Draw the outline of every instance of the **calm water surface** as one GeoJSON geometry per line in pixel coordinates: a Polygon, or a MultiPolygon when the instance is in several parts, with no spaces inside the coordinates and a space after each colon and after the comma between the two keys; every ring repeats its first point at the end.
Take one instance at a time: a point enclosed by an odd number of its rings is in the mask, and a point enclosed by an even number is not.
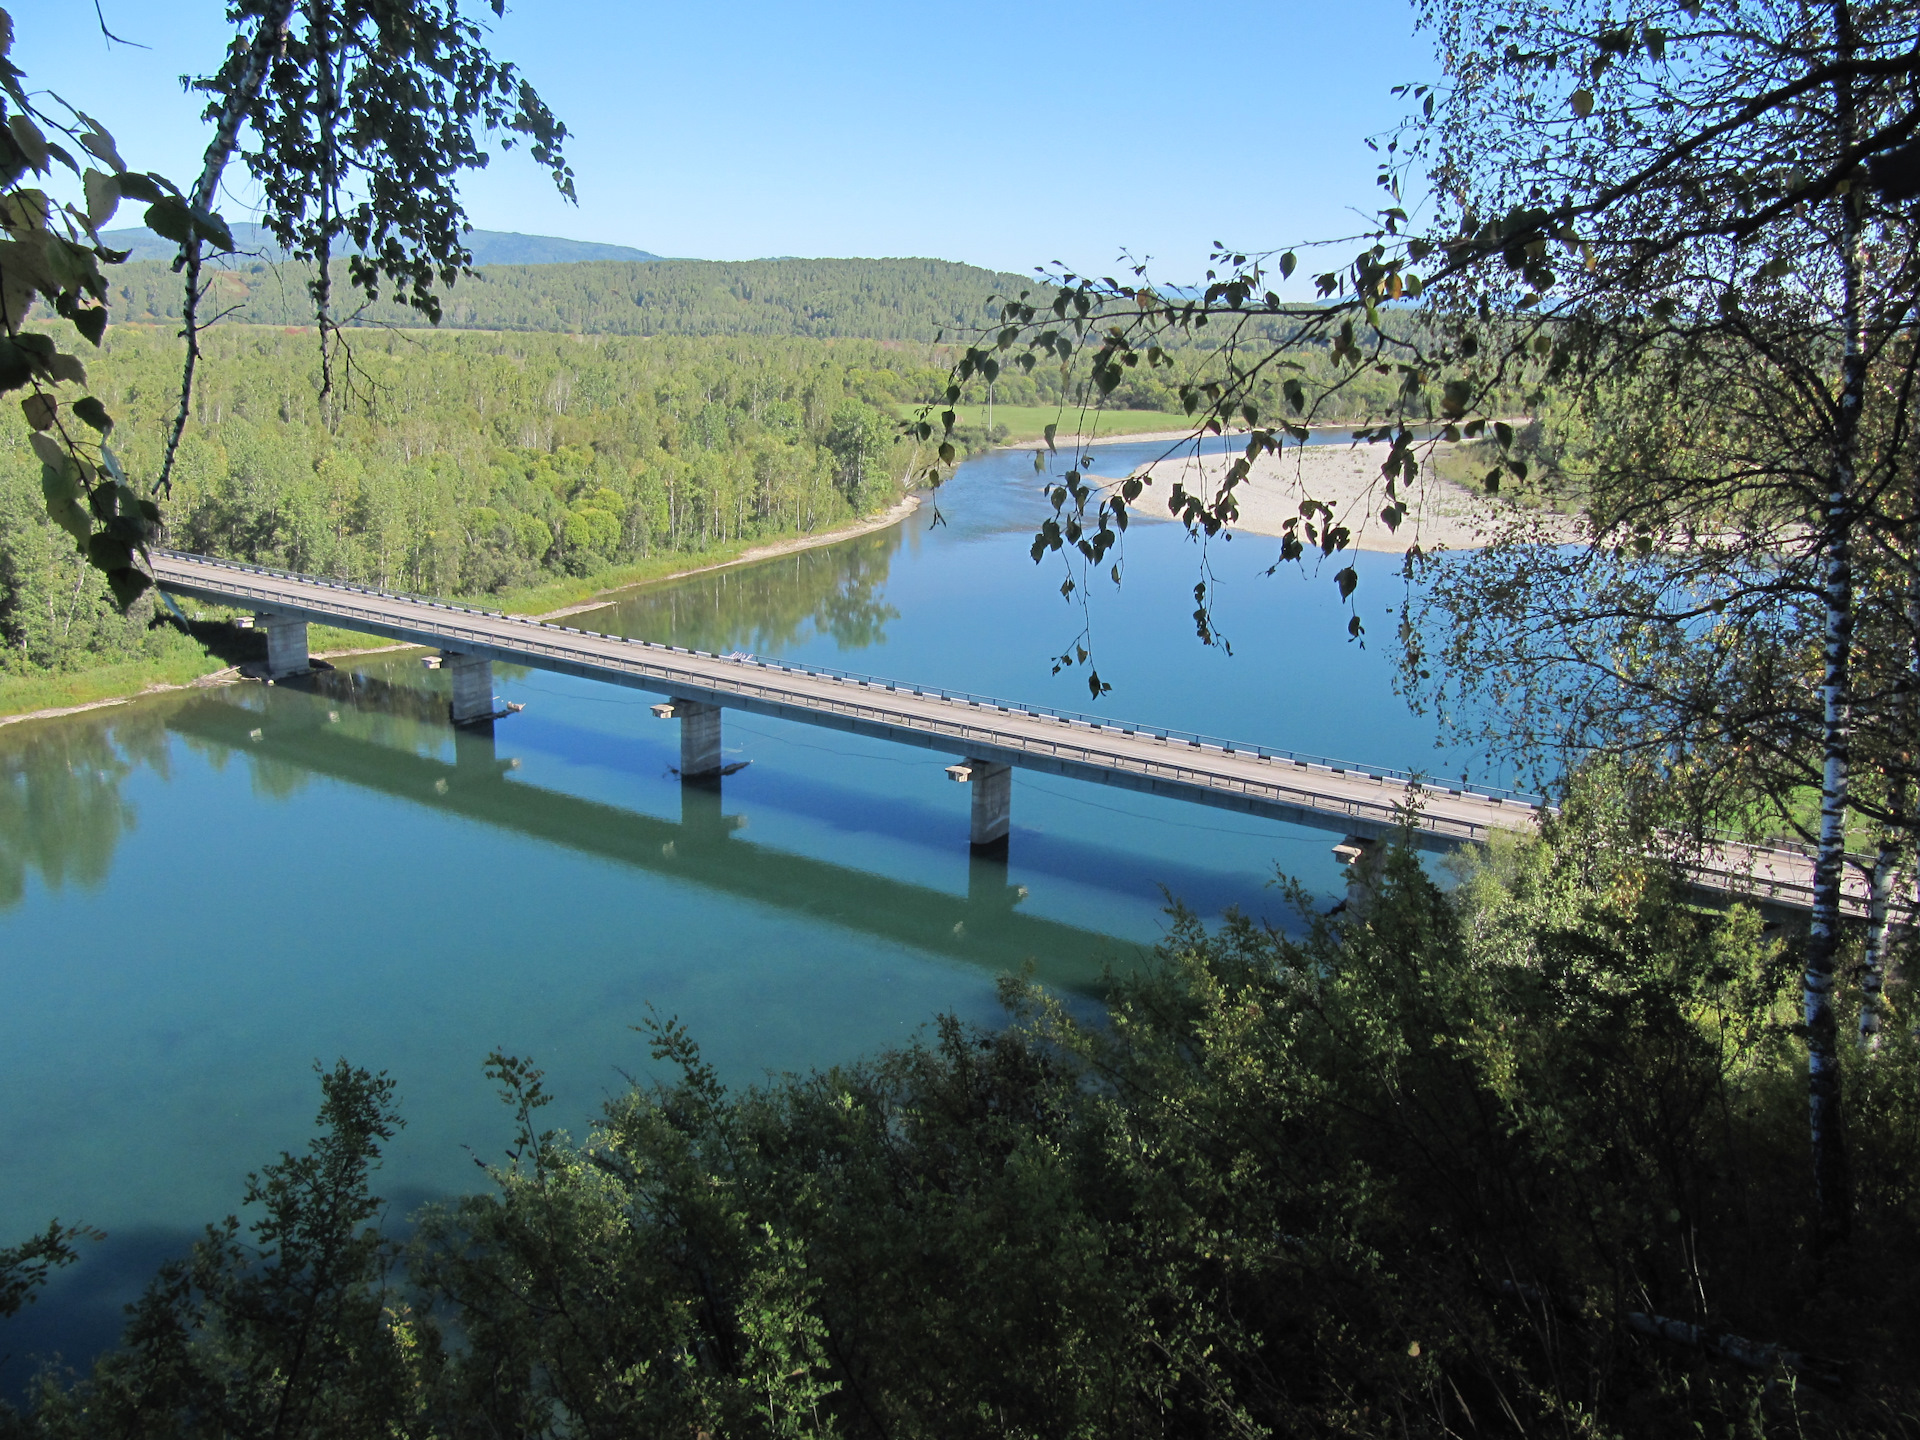
{"type": "MultiPolygon", "coordinates": [[[[445,721],[444,681],[407,652],[348,660],[313,685],[245,685],[0,730],[0,1147],[0,1244],[60,1217],[110,1234],[0,1337],[16,1384],[32,1351],[81,1356],[118,1333],[119,1306],[159,1261],[237,1205],[246,1172],[303,1143],[319,1098],[311,1067],[339,1056],[395,1076],[407,1121],[380,1178],[399,1209],[473,1184],[510,1133],[481,1065],[494,1047],[532,1057],[549,1072],[556,1122],[582,1131],[602,1100],[649,1067],[638,1024],[652,1011],[684,1020],[731,1082],[842,1061],[909,1037],[939,1011],[992,1021],[995,977],[1032,961],[1041,980],[1092,1000],[1103,966],[1136,963],[1164,931],[1164,888],[1207,916],[1234,906],[1286,923],[1269,882],[1276,865],[1327,894],[1340,887],[1329,834],[1018,772],[1008,866],[969,860],[966,787],[948,783],[935,753],[729,712],[723,795],[681,795],[675,728],[648,713],[654,696],[496,666],[497,693],[527,706],[488,737],[456,736],[445,721]]],[[[790,658],[1056,706],[1090,708],[1081,672],[1049,673],[1088,616],[1058,593],[1063,570],[1027,556],[1039,503],[1031,455],[1005,451],[968,463],[930,511],[879,535],[646,590],[577,624],[677,644],[790,658]]],[[[1274,545],[1250,536],[1202,552],[1168,524],[1141,524],[1127,537],[1125,586],[1098,588],[1089,613],[1111,714],[1351,759],[1458,774],[1464,768],[1392,694],[1386,651],[1350,644],[1329,574],[1264,576],[1274,545]],[[1205,560],[1232,655],[1194,643],[1191,590],[1205,560]]],[[[1362,555],[1364,617],[1375,635],[1391,634],[1398,558],[1362,555]]],[[[1119,475],[1161,447],[1124,444],[1099,451],[1100,472],[1119,475]]]]}

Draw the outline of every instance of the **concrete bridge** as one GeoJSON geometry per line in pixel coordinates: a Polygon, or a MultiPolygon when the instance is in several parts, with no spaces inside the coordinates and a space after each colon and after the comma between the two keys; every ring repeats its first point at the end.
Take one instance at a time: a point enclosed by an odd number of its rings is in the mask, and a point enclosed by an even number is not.
{"type": "MultiPolygon", "coordinates": [[[[268,678],[296,675],[308,670],[307,624],[319,623],[437,649],[453,683],[451,718],[457,726],[490,722],[505,713],[493,697],[491,663],[496,660],[619,685],[665,697],[653,714],[680,722],[682,781],[717,782],[722,766],[722,711],[731,708],[917,746],[955,757],[946,774],[972,788],[970,840],[977,854],[1004,854],[1010,825],[1013,769],[1029,769],[1333,831],[1357,892],[1364,891],[1379,841],[1401,829],[1411,801],[1413,843],[1436,852],[1535,827],[1539,798],[1486,787],[1419,782],[1404,772],[1306,756],[1268,747],[746,656],[721,656],[314,577],[158,549],[150,556],[156,583],[172,594],[253,611],[268,640],[268,678]]],[[[1695,881],[1706,891],[1739,894],[1789,910],[1811,908],[1813,865],[1804,850],[1725,842],[1694,860],[1695,881]]],[[[1864,913],[1865,876],[1849,870],[1849,909],[1864,913]]]]}

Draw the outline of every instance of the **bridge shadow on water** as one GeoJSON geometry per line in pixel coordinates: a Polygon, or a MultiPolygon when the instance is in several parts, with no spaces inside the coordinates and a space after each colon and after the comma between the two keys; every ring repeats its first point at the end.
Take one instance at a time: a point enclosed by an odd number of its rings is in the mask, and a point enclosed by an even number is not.
{"type": "MultiPolygon", "coordinates": [[[[972,858],[965,895],[775,848],[743,838],[740,818],[725,813],[719,785],[681,784],[678,821],[527,783],[514,776],[515,761],[499,758],[490,725],[454,729],[434,693],[365,676],[324,673],[265,692],[264,706],[210,697],[183,703],[167,715],[166,728],[198,746],[248,755],[264,788],[285,794],[308,776],[325,777],[545,843],[1001,973],[1032,965],[1036,978],[1054,988],[1093,996],[1107,967],[1137,962],[1140,944],[1019,910],[1023,892],[1008,884],[1005,862],[972,858]],[[355,710],[328,710],[329,699],[355,710]]],[[[909,802],[874,806],[863,796],[860,827],[895,838],[920,841],[951,836],[954,818],[909,802]]],[[[635,755],[616,738],[545,722],[556,751],[571,761],[631,770],[635,755]]],[[[758,798],[815,817],[844,815],[833,788],[784,777],[758,798]]],[[[1080,879],[1116,859],[1090,847],[1045,842],[1022,850],[1022,859],[1080,879]]]]}
{"type": "MultiPolygon", "coordinates": [[[[491,728],[454,729],[433,678],[418,686],[339,669],[275,686],[169,696],[20,744],[8,768],[62,779],[60,814],[77,807],[99,823],[36,828],[67,835],[71,852],[20,854],[0,870],[40,870],[50,883],[102,884],[129,824],[118,783],[138,764],[167,771],[169,735],[219,764],[246,755],[255,784],[268,793],[291,794],[314,777],[329,779],[491,828],[999,973],[1032,964],[1041,982],[1092,1001],[1107,966],[1138,962],[1140,943],[1022,911],[1003,861],[972,860],[964,895],[753,842],[726,812],[717,786],[675,786],[681,811],[675,820],[528,783],[498,751],[491,728]]],[[[0,1393],[19,1398],[40,1361],[61,1357],[78,1368],[119,1338],[130,1303],[165,1260],[187,1254],[199,1231],[131,1226],[84,1248],[82,1263],[56,1278],[34,1305],[0,1327],[0,1393]]],[[[753,803],[838,830],[931,849],[964,847],[964,823],[947,810],[913,800],[851,791],[772,765],[753,772],[753,803]]],[[[1056,835],[1020,832],[1015,835],[1022,871],[1135,897],[1164,884],[1203,911],[1245,899],[1245,883],[1188,865],[1056,835]]],[[[510,721],[537,753],[616,777],[652,772],[669,752],[666,726],[640,740],[530,713],[510,721]]],[[[390,1196],[396,1221],[434,1197],[423,1192],[390,1196]]],[[[19,886],[0,886],[0,907],[19,886]]]]}
{"type": "MultiPolygon", "coordinates": [[[[1158,895],[1162,888],[1201,915],[1217,914],[1232,906],[1249,907],[1246,876],[1227,874],[1160,854],[1151,856],[1021,827],[1019,820],[1020,801],[1016,799],[1014,831],[1021,871],[1128,895],[1158,895]]],[[[843,834],[864,835],[939,850],[964,845],[964,822],[953,813],[910,798],[862,792],[852,805],[844,788],[791,770],[755,767],[748,777],[754,809],[771,808],[802,817],[843,834]]],[[[616,771],[631,769],[637,759],[633,740],[529,712],[512,720],[538,749],[578,765],[616,771]]],[[[905,751],[916,765],[935,767],[948,763],[921,751],[905,751]]],[[[746,726],[728,714],[729,734],[739,735],[746,726]]],[[[1070,787],[1082,782],[1053,779],[1050,783],[1070,787]]],[[[749,716],[749,725],[774,724],[749,716]]]]}

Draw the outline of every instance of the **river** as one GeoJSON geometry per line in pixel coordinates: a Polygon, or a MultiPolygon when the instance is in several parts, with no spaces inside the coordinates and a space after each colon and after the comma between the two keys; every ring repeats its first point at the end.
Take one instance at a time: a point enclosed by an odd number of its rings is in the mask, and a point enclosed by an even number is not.
{"type": "MultiPolygon", "coordinates": [[[[1324,896],[1341,887],[1330,834],[1017,771],[1007,867],[969,861],[966,787],[949,783],[934,753],[728,712],[722,797],[681,796],[675,725],[654,720],[642,693],[496,666],[498,694],[526,706],[487,738],[457,737],[445,721],[444,681],[408,652],[348,659],[315,684],[244,684],[0,729],[0,1053],[7,1103],[0,1111],[0,1245],[58,1218],[108,1232],[37,1304],[0,1329],[8,1385],[17,1385],[33,1352],[82,1357],[117,1334],[120,1306],[159,1262],[237,1206],[247,1171],[304,1144],[319,1097],[312,1066],[339,1056],[395,1076],[406,1121],[378,1181],[398,1212],[479,1181],[473,1160],[498,1156],[511,1131],[481,1067],[493,1048],[531,1057],[548,1072],[554,1123],[582,1132],[601,1100],[649,1069],[640,1023],[651,1013],[683,1020],[730,1083],[847,1060],[912,1036],[940,1011],[991,1023],[998,975],[1023,966],[1092,1007],[1103,966],[1137,964],[1163,932],[1167,892],[1210,918],[1233,906],[1288,924],[1271,879],[1277,866],[1324,896]]],[[[1034,566],[1027,549],[1041,503],[1030,453],[1005,450],[967,462],[930,507],[890,531],[647,589],[575,624],[701,648],[777,656],[1062,707],[1093,709],[1080,668],[1053,675],[1049,662],[1089,621],[1110,714],[1338,757],[1458,775],[1464,767],[1392,693],[1389,645],[1401,596],[1397,556],[1359,555],[1361,610],[1377,646],[1351,643],[1330,571],[1265,575],[1275,544],[1251,536],[1201,550],[1169,524],[1137,524],[1125,540],[1125,584],[1063,598],[1058,557],[1034,566]],[[1226,649],[1195,643],[1191,591],[1209,565],[1226,649]]],[[[1118,475],[1162,446],[1103,448],[1098,469],[1118,475]]]]}

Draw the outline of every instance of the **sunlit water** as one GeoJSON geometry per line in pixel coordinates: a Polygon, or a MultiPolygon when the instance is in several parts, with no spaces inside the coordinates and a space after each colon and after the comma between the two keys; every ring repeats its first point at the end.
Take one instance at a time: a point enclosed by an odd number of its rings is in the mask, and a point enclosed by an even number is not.
{"type": "MultiPolygon", "coordinates": [[[[729,711],[723,795],[681,794],[675,726],[651,717],[651,695],[496,666],[498,694],[526,706],[487,737],[456,736],[445,720],[444,680],[408,652],[350,659],[314,685],[243,685],[0,730],[0,1069],[1,1244],[59,1217],[110,1235],[0,1337],[16,1385],[32,1351],[80,1358],[118,1333],[119,1307],[156,1263],[237,1205],[247,1171],[304,1142],[318,1096],[311,1067],[339,1056],[395,1076],[407,1122],[379,1178],[397,1210],[474,1184],[509,1132],[481,1066],[493,1048],[532,1057],[549,1073],[555,1122],[582,1131],[601,1100],[650,1068],[639,1023],[652,1013],[685,1021],[730,1082],[839,1062],[908,1038],[940,1011],[992,1022],[995,978],[1022,966],[1093,1005],[1103,966],[1136,964],[1164,931],[1165,889],[1208,917],[1234,906],[1288,924],[1270,880],[1277,866],[1329,896],[1341,886],[1329,834],[1061,779],[1016,773],[1009,864],[969,860],[966,792],[934,753],[729,711]]],[[[1458,774],[1464,767],[1393,694],[1387,651],[1351,643],[1330,570],[1264,576],[1275,546],[1249,536],[1202,551],[1170,524],[1137,524],[1125,541],[1125,581],[1063,599],[1058,558],[1035,566],[1027,552],[1041,503],[1030,453],[979,458],[904,526],[849,542],[653,588],[575,624],[702,648],[778,656],[1055,706],[1091,709],[1082,668],[1051,674],[1050,660],[1090,625],[1108,714],[1356,760],[1458,774]],[[1231,653],[1196,644],[1189,612],[1204,562],[1231,653]]],[[[1396,556],[1360,556],[1362,616],[1384,638],[1401,597],[1396,556]]],[[[1159,446],[1104,447],[1097,469],[1119,475],[1159,446]]]]}

